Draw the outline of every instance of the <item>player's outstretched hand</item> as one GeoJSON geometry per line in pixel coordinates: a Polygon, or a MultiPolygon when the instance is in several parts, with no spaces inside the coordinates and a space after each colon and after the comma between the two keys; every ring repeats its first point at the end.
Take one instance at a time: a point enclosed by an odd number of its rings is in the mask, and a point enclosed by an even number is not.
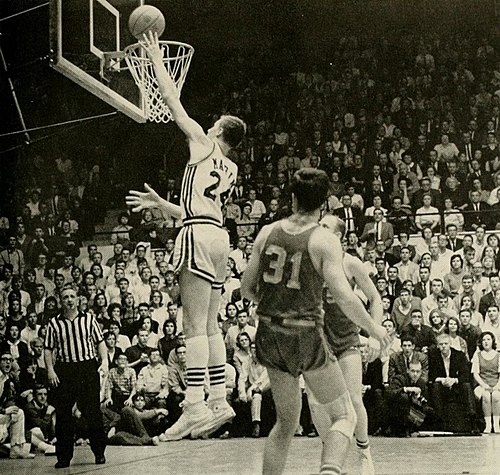
{"type": "Polygon", "coordinates": [[[141,192],[133,190],[130,190],[128,195],[125,198],[127,206],[132,207],[132,212],[140,212],[145,209],[154,208],[158,206],[160,198],[157,192],[146,183],[144,185],[145,192],[141,192]]]}
{"type": "Polygon", "coordinates": [[[138,42],[144,49],[147,53],[149,57],[153,62],[157,60],[161,62],[163,61],[163,52],[159,45],[158,34],[151,31],[143,35],[143,40],[138,42]]]}

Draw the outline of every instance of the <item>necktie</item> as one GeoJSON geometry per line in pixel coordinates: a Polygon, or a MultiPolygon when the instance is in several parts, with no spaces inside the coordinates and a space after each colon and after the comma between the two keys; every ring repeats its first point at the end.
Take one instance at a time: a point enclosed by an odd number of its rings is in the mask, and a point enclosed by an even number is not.
{"type": "Polygon", "coordinates": [[[469,161],[472,160],[471,149],[471,145],[469,144],[467,144],[466,147],[467,158],[469,161]]]}
{"type": "Polygon", "coordinates": [[[377,222],[376,225],[376,232],[375,237],[376,235],[376,240],[379,240],[380,238],[380,223],[377,222]]]}

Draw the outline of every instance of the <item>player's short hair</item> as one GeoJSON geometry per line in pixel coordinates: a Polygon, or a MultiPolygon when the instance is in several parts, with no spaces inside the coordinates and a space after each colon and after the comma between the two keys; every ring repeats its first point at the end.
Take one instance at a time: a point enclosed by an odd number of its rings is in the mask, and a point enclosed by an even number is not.
{"type": "Polygon", "coordinates": [[[329,187],[329,183],[327,174],[324,171],[310,168],[304,168],[297,171],[293,176],[291,180],[290,190],[295,196],[297,198],[299,210],[309,212],[318,209],[326,200],[329,187]]]}
{"type": "Polygon", "coordinates": [[[247,127],[244,121],[237,117],[229,115],[224,115],[220,117],[220,124],[223,130],[222,137],[224,141],[232,148],[237,147],[241,142],[246,132],[247,127]]]}

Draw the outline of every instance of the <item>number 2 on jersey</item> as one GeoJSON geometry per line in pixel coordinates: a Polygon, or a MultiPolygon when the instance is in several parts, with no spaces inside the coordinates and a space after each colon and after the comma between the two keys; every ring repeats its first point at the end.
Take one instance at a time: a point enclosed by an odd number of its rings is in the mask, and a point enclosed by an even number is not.
{"type": "MultiPolygon", "coordinates": [[[[263,274],[263,278],[264,282],[272,284],[279,284],[283,278],[284,268],[287,261],[287,254],[286,250],[279,246],[272,244],[266,249],[265,254],[273,257],[269,263],[269,268],[273,272],[265,271],[263,274]]],[[[286,284],[287,288],[299,290],[301,288],[299,279],[301,262],[302,256],[302,252],[295,252],[289,260],[292,266],[290,278],[286,284]]]]}
{"type": "MultiPolygon", "coordinates": [[[[210,176],[215,178],[217,180],[212,184],[205,188],[203,195],[215,202],[217,197],[215,191],[219,187],[221,180],[220,174],[215,171],[211,171],[210,176]]],[[[220,200],[222,205],[225,204],[229,196],[231,189],[230,189],[220,194],[220,200]]]]}

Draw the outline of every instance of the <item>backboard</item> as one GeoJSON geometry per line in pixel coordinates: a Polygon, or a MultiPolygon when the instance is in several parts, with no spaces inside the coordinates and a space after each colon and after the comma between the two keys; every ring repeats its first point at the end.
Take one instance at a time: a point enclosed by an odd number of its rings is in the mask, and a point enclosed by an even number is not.
{"type": "Polygon", "coordinates": [[[146,122],[145,101],[123,59],[113,60],[110,64],[105,53],[120,51],[129,45],[138,42],[128,31],[128,19],[132,11],[138,6],[144,4],[144,0],[50,0],[50,16],[51,66],[56,70],[115,108],[138,122],[146,122]]]}

